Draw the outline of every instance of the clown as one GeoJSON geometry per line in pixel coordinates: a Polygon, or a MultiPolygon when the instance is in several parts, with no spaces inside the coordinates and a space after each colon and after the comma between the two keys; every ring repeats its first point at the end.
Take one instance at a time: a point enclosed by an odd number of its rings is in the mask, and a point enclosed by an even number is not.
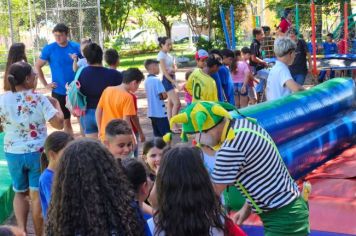
{"type": "Polygon", "coordinates": [[[192,104],[170,120],[171,125],[182,123],[183,130],[182,139],[187,141],[187,134],[195,134],[195,138],[198,144],[207,145],[217,150],[216,161],[212,177],[216,193],[220,195],[225,188],[230,185],[235,185],[246,198],[246,202],[242,209],[233,215],[234,222],[241,224],[250,215],[251,210],[259,215],[264,225],[265,235],[307,235],[309,231],[309,212],[307,204],[301,196],[296,183],[291,177],[283,161],[273,140],[263,128],[257,124],[256,120],[243,116],[231,104],[208,102],[197,102],[192,104]]]}

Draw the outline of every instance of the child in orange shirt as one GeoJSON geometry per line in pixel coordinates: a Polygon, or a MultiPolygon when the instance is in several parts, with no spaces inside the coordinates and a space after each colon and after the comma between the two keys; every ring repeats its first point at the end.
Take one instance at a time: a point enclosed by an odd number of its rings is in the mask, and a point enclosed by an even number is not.
{"type": "MultiPolygon", "coordinates": [[[[135,107],[134,100],[131,93],[136,92],[142,80],[144,80],[144,75],[139,69],[135,68],[130,68],[123,72],[123,80],[121,85],[106,88],[102,94],[96,110],[96,119],[98,127],[99,133],[99,139],[103,142],[105,135],[105,128],[110,121],[114,119],[122,119],[131,125],[130,119],[135,119],[137,113],[135,107]]],[[[134,141],[136,145],[136,138],[134,141]]]]}

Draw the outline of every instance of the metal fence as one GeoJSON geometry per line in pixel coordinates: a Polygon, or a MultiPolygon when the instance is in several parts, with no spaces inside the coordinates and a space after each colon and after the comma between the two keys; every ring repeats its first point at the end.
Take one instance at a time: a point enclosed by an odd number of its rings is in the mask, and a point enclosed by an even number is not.
{"type": "Polygon", "coordinates": [[[102,45],[102,32],[100,16],[100,0],[0,0],[0,69],[3,69],[3,65],[6,60],[8,50],[12,43],[19,42],[25,43],[29,61],[32,62],[38,57],[40,51],[45,45],[54,41],[52,34],[53,27],[58,23],[65,23],[70,29],[70,40],[79,41],[84,38],[90,38],[94,41],[102,45]]]}

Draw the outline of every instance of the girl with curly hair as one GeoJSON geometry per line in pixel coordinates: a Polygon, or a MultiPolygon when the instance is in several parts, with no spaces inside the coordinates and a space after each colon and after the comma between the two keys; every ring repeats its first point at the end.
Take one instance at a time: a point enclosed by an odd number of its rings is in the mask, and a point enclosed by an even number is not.
{"type": "Polygon", "coordinates": [[[152,234],[156,236],[183,236],[236,235],[246,235],[226,217],[223,212],[218,198],[215,194],[209,175],[203,163],[203,155],[200,149],[178,145],[175,147],[164,151],[163,156],[155,184],[156,184],[158,208],[153,218],[148,221],[149,226],[152,234]]]}
{"type": "Polygon", "coordinates": [[[93,235],[114,236],[126,235],[124,236],[144,235],[144,224],[138,214],[138,207],[134,200],[134,193],[131,188],[122,166],[102,144],[97,141],[84,138],[73,142],[65,149],[59,163],[58,168],[55,174],[51,201],[47,216],[46,235],[51,236],[61,235],[66,236],[72,235],[89,236],[93,235]]]}

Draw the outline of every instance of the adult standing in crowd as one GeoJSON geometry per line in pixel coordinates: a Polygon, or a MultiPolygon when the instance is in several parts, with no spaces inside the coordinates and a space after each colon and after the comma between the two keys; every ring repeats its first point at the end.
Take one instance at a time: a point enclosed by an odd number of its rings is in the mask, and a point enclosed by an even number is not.
{"type": "Polygon", "coordinates": [[[275,65],[272,68],[268,76],[266,90],[266,96],[268,101],[275,100],[288,95],[293,92],[299,91],[304,89],[301,85],[295,82],[288,68],[295,60],[295,55],[297,46],[295,42],[291,39],[286,37],[282,37],[275,40],[274,46],[274,51],[277,58],[275,65]]]}
{"type": "Polygon", "coordinates": [[[280,24],[278,25],[277,30],[279,36],[284,36],[292,26],[292,19],[293,15],[292,10],[291,8],[286,8],[283,13],[280,24]]]}
{"type": "Polygon", "coordinates": [[[105,68],[102,63],[103,57],[103,51],[99,45],[95,43],[92,43],[83,48],[83,53],[88,63],[88,66],[82,70],[78,80],[81,86],[80,91],[86,96],[87,100],[87,107],[86,114],[79,119],[84,130],[84,132],[86,137],[95,138],[95,140],[98,136],[98,129],[95,117],[95,112],[102,93],[107,86],[116,86],[122,84],[122,75],[119,71],[112,69],[105,68]]]}
{"type": "MultiPolygon", "coordinates": [[[[161,72],[163,73],[163,77],[162,82],[168,96],[167,107],[167,111],[168,119],[177,114],[181,106],[177,89],[178,88],[178,84],[175,77],[175,73],[177,68],[174,57],[169,53],[172,48],[172,43],[170,38],[166,37],[159,37],[158,39],[160,50],[158,54],[157,59],[160,63],[161,72]]],[[[173,127],[173,132],[178,132],[177,127],[173,127]]]]}
{"type": "Polygon", "coordinates": [[[71,56],[72,54],[76,54],[79,58],[81,57],[80,46],[78,43],[68,40],[69,28],[65,25],[59,22],[54,28],[52,32],[56,41],[44,47],[40,57],[37,61],[35,67],[38,73],[39,78],[42,84],[48,89],[52,91],[52,97],[56,98],[59,102],[64,115],[64,131],[70,134],[73,134],[73,131],[70,120],[71,115],[69,110],[65,107],[66,99],[66,83],[70,83],[74,78],[75,74],[72,67],[73,65],[73,60],[71,56]],[[51,70],[52,82],[48,83],[45,78],[42,68],[48,61],[51,70]]]}
{"type": "Polygon", "coordinates": [[[27,58],[25,50],[25,45],[22,43],[16,43],[12,44],[9,50],[7,61],[5,69],[4,78],[4,91],[11,91],[11,87],[9,82],[8,79],[8,71],[10,66],[14,63],[21,61],[27,62],[27,58]]]}
{"type": "Polygon", "coordinates": [[[39,186],[40,168],[40,158],[41,154],[47,134],[46,122],[48,121],[54,128],[63,129],[63,115],[59,104],[57,100],[52,98],[46,98],[44,95],[34,92],[37,82],[36,74],[28,63],[24,62],[17,62],[10,66],[8,72],[8,79],[12,92],[8,92],[0,96],[0,113],[1,131],[5,132],[4,141],[4,151],[12,181],[13,188],[15,195],[13,204],[15,216],[19,227],[26,232],[26,228],[29,208],[28,194],[31,200],[32,214],[36,236],[42,235],[43,227],[40,200],[38,190],[39,186]]]}
{"type": "Polygon", "coordinates": [[[305,81],[308,71],[311,72],[312,66],[312,62],[310,54],[307,47],[307,43],[302,39],[298,39],[298,33],[296,29],[295,28],[291,28],[287,33],[289,38],[293,40],[296,44],[297,46],[295,52],[295,58],[293,64],[290,65],[289,68],[293,78],[298,84],[303,85],[305,81]],[[307,64],[308,62],[309,67],[309,71],[308,69],[307,64]]]}

